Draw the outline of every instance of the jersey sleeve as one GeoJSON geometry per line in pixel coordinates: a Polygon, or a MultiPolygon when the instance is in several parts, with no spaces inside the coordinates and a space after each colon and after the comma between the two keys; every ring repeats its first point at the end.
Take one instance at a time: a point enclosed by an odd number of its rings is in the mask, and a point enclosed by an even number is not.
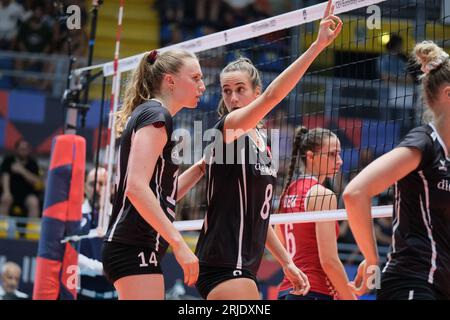
{"type": "Polygon", "coordinates": [[[225,122],[226,119],[228,114],[227,114],[223,116],[222,116],[215,124],[213,128],[218,130],[223,133],[224,126],[225,122]]]}
{"type": "Polygon", "coordinates": [[[142,128],[150,125],[154,125],[155,127],[159,128],[164,126],[166,128],[166,132],[169,140],[170,140],[171,130],[171,120],[167,114],[165,114],[169,112],[163,108],[165,107],[159,107],[155,108],[146,108],[141,111],[137,116],[135,126],[135,132],[142,128]]]}
{"type": "Polygon", "coordinates": [[[418,168],[422,168],[432,160],[433,152],[433,144],[432,139],[428,133],[425,127],[418,127],[411,130],[403,139],[398,145],[397,147],[406,147],[415,148],[419,150],[422,154],[421,162],[418,168]]]}

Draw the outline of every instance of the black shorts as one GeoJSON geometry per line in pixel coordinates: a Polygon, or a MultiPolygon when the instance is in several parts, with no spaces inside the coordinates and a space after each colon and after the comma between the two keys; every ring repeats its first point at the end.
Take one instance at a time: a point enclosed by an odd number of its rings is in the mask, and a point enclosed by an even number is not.
{"type": "Polygon", "coordinates": [[[102,262],[105,275],[112,284],[119,279],[131,275],[156,274],[162,274],[161,263],[160,264],[162,258],[158,252],[156,252],[151,248],[138,247],[114,242],[104,242],[104,245],[102,255],[102,262]]]}
{"type": "Polygon", "coordinates": [[[377,300],[441,300],[446,299],[435,287],[424,280],[396,275],[388,273],[383,273],[380,287],[377,291],[377,300]]]}
{"type": "Polygon", "coordinates": [[[244,278],[248,278],[253,280],[257,285],[257,280],[255,275],[251,271],[243,269],[238,269],[226,267],[216,267],[208,266],[200,264],[199,276],[196,283],[196,287],[200,294],[203,299],[206,299],[210,292],[218,285],[223,282],[231,279],[244,278]]]}

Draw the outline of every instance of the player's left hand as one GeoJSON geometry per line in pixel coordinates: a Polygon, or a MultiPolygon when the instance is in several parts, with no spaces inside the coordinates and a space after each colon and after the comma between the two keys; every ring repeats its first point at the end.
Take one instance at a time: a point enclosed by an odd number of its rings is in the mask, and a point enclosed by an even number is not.
{"type": "Polygon", "coordinates": [[[310,288],[310,283],[309,285],[308,277],[293,263],[295,262],[291,262],[283,266],[283,271],[285,275],[293,285],[293,290],[289,293],[296,295],[305,295],[309,292],[310,288]]]}
{"type": "Polygon", "coordinates": [[[324,48],[331,44],[334,40],[339,34],[342,28],[343,23],[341,19],[333,14],[334,8],[333,1],[329,0],[326,7],[323,17],[320,23],[319,30],[316,42],[320,47],[324,48]]]}

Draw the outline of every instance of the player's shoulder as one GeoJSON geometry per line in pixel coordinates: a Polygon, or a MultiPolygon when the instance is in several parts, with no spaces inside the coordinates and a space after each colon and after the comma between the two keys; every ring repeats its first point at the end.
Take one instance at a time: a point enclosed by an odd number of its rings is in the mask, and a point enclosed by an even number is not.
{"type": "Polygon", "coordinates": [[[309,195],[312,196],[335,196],[335,193],[331,190],[327,188],[319,183],[313,185],[310,189],[309,195]]]}
{"type": "Polygon", "coordinates": [[[419,126],[412,129],[406,134],[403,140],[413,139],[418,140],[422,140],[429,141],[433,140],[434,132],[433,128],[431,124],[427,124],[425,125],[419,126]]]}
{"type": "Polygon", "coordinates": [[[146,114],[161,114],[165,116],[170,116],[170,114],[166,108],[158,101],[154,100],[149,100],[145,102],[136,107],[134,113],[137,118],[141,115],[146,114]]]}
{"type": "Polygon", "coordinates": [[[289,189],[302,190],[308,189],[317,184],[319,184],[319,182],[316,177],[305,175],[301,175],[303,176],[300,176],[294,181],[290,184],[289,189]]]}

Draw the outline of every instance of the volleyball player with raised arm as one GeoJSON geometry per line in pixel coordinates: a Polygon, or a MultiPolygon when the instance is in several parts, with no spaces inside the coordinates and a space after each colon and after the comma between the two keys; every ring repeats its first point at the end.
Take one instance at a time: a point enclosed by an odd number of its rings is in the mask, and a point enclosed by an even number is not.
{"type": "Polygon", "coordinates": [[[355,293],[360,295],[377,284],[372,281],[378,262],[378,255],[371,214],[371,198],[395,183],[395,196],[392,247],[382,274],[377,299],[428,299],[450,299],[450,154],[450,62],[449,55],[441,48],[429,40],[415,45],[414,52],[417,60],[422,66],[422,84],[425,100],[434,116],[433,121],[410,131],[396,148],[372,162],[349,183],[344,192],[344,200],[351,229],[358,245],[365,259],[359,266],[357,276],[351,285],[355,293]]]}
{"type": "Polygon", "coordinates": [[[241,58],[227,65],[220,74],[222,98],[219,108],[220,118],[215,127],[224,141],[216,140],[212,152],[205,152],[207,181],[207,211],[196,249],[200,264],[200,273],[196,286],[203,298],[212,300],[221,299],[260,299],[255,277],[266,246],[281,264],[286,275],[293,283],[293,294],[306,294],[309,289],[309,283],[304,274],[297,268],[277,237],[274,231],[269,225],[269,219],[272,208],[272,199],[277,172],[271,166],[270,146],[257,127],[258,122],[290,92],[302,77],[315,58],[336,38],[342,27],[342,21],[332,14],[333,10],[332,1],[329,0],[320,27],[318,37],[307,51],[278,76],[263,93],[259,72],[248,59],[241,58]],[[249,159],[257,159],[253,164],[249,159]],[[231,163],[226,162],[231,159],[231,163]]]}
{"type": "MultiPolygon", "coordinates": [[[[352,300],[356,298],[348,286],[348,279],[343,265],[339,258],[337,244],[339,225],[336,220],[328,222],[296,223],[285,224],[276,226],[277,233],[290,254],[294,262],[308,277],[311,288],[306,296],[291,295],[292,285],[287,277],[283,279],[279,289],[279,299],[294,300],[328,300],[339,299],[352,300]]],[[[328,129],[316,128],[309,130],[301,125],[296,129],[287,179],[280,202],[279,213],[293,213],[314,211],[333,210],[337,209],[337,201],[335,193],[323,185],[326,178],[332,178],[338,173],[343,162],[340,155],[341,148],[339,138],[328,129]],[[301,175],[291,183],[297,164],[301,166],[301,175]]]]}
{"type": "Polygon", "coordinates": [[[115,199],[109,227],[104,239],[103,262],[105,273],[118,291],[119,299],[165,299],[164,280],[160,264],[168,245],[172,246],[175,257],[183,270],[186,284],[193,285],[198,278],[198,259],[189,248],[172,223],[175,217],[175,203],[177,195],[178,166],[172,158],[174,143],[171,139],[172,129],[172,117],[184,107],[195,108],[205,88],[199,63],[195,55],[182,50],[166,51],[160,55],[154,50],[144,56],[135,70],[126,90],[123,107],[117,114],[117,131],[121,136],[115,199]]]}

